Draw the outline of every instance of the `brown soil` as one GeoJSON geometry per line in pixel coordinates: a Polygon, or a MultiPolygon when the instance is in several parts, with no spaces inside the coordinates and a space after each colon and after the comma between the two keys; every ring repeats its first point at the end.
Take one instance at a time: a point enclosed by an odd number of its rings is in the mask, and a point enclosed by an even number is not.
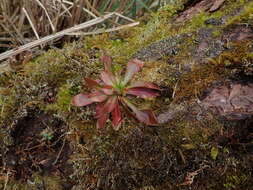
{"type": "Polygon", "coordinates": [[[5,156],[3,162],[9,170],[13,171],[13,176],[18,180],[26,180],[35,172],[39,172],[44,175],[51,175],[53,174],[59,176],[63,179],[64,183],[66,182],[71,186],[71,181],[67,178],[72,172],[71,166],[67,162],[71,153],[70,147],[68,142],[65,138],[67,130],[67,125],[62,121],[50,115],[45,114],[34,111],[34,113],[30,113],[25,117],[19,120],[16,125],[13,129],[11,133],[11,137],[13,138],[13,145],[9,147],[9,149],[5,156]]]}
{"type": "Polygon", "coordinates": [[[253,152],[253,145],[252,141],[253,137],[253,118],[248,118],[250,119],[244,119],[246,120],[224,122],[224,131],[222,135],[217,138],[217,141],[220,146],[230,148],[230,151],[234,153],[235,155],[239,155],[243,153],[246,154],[252,154],[253,152]]]}

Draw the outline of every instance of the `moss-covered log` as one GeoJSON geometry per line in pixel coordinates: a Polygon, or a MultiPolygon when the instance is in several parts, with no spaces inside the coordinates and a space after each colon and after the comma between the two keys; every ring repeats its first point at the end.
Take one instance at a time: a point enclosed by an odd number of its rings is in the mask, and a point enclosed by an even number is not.
{"type": "MultiPolygon", "coordinates": [[[[253,148],[252,133],[253,115],[248,108],[244,118],[233,117],[231,121],[223,112],[214,110],[219,108],[219,104],[211,102],[215,109],[203,105],[209,99],[213,100],[213,89],[227,89],[230,94],[235,85],[248,86],[246,91],[251,92],[253,73],[253,4],[251,0],[209,1],[193,1],[181,0],[173,1],[161,9],[138,27],[120,31],[113,34],[104,34],[86,38],[82,41],[66,45],[63,49],[54,49],[17,68],[12,66],[12,71],[2,73],[0,79],[0,132],[1,154],[0,187],[11,190],[32,189],[66,189],[79,190],[83,189],[106,190],[159,190],[194,189],[198,190],[237,189],[251,190],[253,183],[253,148]],[[81,92],[87,92],[88,88],[83,82],[83,77],[97,78],[104,66],[98,58],[105,53],[111,55],[117,68],[125,68],[127,61],[133,57],[145,61],[145,66],[135,79],[154,82],[162,88],[161,96],[153,100],[135,101],[142,108],[152,108],[158,116],[160,122],[158,126],[145,126],[134,121],[125,116],[123,124],[119,131],[114,131],[109,120],[105,129],[99,130],[95,128],[94,106],[78,107],[71,106],[72,97],[81,92]],[[29,158],[33,168],[22,177],[17,178],[17,171],[20,171],[20,165],[26,157],[11,158],[22,153],[13,154],[9,151],[20,151],[28,149],[15,145],[16,140],[13,135],[27,118],[39,118],[40,114],[51,118],[33,127],[41,133],[31,137],[22,134],[24,138],[32,138],[50,148],[42,150],[52,151],[57,157],[48,156],[49,161],[45,158],[41,159],[31,154],[29,158]],[[68,149],[72,154],[65,159],[62,154],[64,150],[63,142],[67,143],[68,149]],[[66,126],[60,131],[53,123],[58,120],[66,126]],[[50,149],[56,142],[60,142],[56,149],[50,149]],[[53,169],[49,171],[45,166],[48,162],[53,169]],[[36,128],[43,125],[43,131],[36,128]],[[13,163],[7,159],[14,159],[13,163]]],[[[229,114],[242,112],[247,105],[240,106],[229,114]]],[[[250,105],[253,101],[251,96],[245,95],[250,105]]],[[[241,96],[237,89],[236,96],[241,96]]],[[[21,142],[30,142],[26,139],[21,142]]]]}

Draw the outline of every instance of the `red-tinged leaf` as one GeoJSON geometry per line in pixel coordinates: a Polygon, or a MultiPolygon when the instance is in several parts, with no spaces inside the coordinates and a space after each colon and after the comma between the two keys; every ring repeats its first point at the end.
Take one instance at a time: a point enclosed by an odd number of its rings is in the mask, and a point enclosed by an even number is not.
{"type": "Polygon", "coordinates": [[[128,101],[124,99],[124,103],[134,112],[135,116],[139,121],[148,125],[155,125],[157,124],[157,120],[155,116],[151,110],[137,110],[139,109],[128,101]]]}
{"type": "Polygon", "coordinates": [[[100,77],[103,82],[107,85],[112,86],[115,81],[115,79],[113,75],[112,74],[105,71],[102,72],[100,77]]]}
{"type": "Polygon", "coordinates": [[[147,88],[140,87],[136,87],[134,88],[130,88],[126,89],[126,93],[132,95],[133,95],[143,98],[153,98],[159,96],[159,93],[155,90],[147,88]]]}
{"type": "Polygon", "coordinates": [[[95,92],[88,94],[88,97],[91,101],[96,102],[101,102],[105,101],[108,97],[107,95],[99,91],[95,91],[95,92]]]}
{"type": "Polygon", "coordinates": [[[96,107],[96,111],[95,118],[99,118],[100,113],[99,115],[100,112],[101,114],[101,111],[105,103],[99,103],[101,104],[97,104],[96,107]]]}
{"type": "Polygon", "coordinates": [[[115,96],[113,96],[109,98],[108,99],[104,104],[98,106],[96,110],[96,118],[98,118],[102,115],[106,113],[108,114],[113,111],[113,110],[115,107],[117,103],[117,97],[115,96]]]}
{"type": "Polygon", "coordinates": [[[126,72],[124,80],[124,84],[126,84],[131,80],[135,73],[139,72],[142,67],[144,66],[144,62],[141,61],[137,59],[135,59],[128,62],[128,63],[126,72]]]}
{"type": "Polygon", "coordinates": [[[79,94],[75,96],[72,98],[72,104],[76,106],[85,106],[93,103],[93,101],[89,99],[88,95],[83,94],[79,94]]]}
{"type": "Polygon", "coordinates": [[[88,78],[84,78],[85,81],[89,88],[99,87],[100,86],[99,82],[98,82],[95,80],[88,78]]]}
{"type": "Polygon", "coordinates": [[[148,115],[149,120],[148,123],[145,124],[154,125],[158,124],[157,118],[156,117],[154,113],[150,110],[143,110],[141,111],[148,115]]]}
{"type": "Polygon", "coordinates": [[[138,82],[135,82],[129,86],[129,88],[133,88],[138,87],[147,88],[157,90],[161,90],[159,87],[151,82],[140,81],[136,81],[138,82]]]}
{"type": "Polygon", "coordinates": [[[104,128],[105,125],[108,118],[109,118],[109,114],[105,113],[106,114],[103,114],[98,118],[97,123],[96,125],[98,129],[104,128]]]}
{"type": "Polygon", "coordinates": [[[116,105],[112,112],[112,123],[115,130],[118,130],[120,126],[122,119],[122,117],[120,107],[118,100],[117,101],[116,105]]]}
{"type": "Polygon", "coordinates": [[[112,95],[114,92],[113,88],[110,86],[104,86],[104,87],[100,89],[104,94],[108,95],[112,95]]]}
{"type": "Polygon", "coordinates": [[[112,58],[110,56],[104,55],[100,58],[101,62],[103,62],[105,67],[105,71],[110,72],[112,72],[111,66],[112,64],[112,58]]]}

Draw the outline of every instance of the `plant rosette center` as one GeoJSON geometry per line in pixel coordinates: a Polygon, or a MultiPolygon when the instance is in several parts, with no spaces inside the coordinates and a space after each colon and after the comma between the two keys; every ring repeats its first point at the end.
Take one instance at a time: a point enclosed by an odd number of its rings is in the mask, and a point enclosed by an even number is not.
{"type": "Polygon", "coordinates": [[[84,79],[86,83],[92,92],[90,94],[86,94],[80,93],[73,97],[72,102],[73,105],[81,107],[82,106],[86,106],[93,103],[97,103],[96,110],[95,118],[97,119],[97,128],[103,128],[110,116],[111,116],[114,129],[118,130],[123,119],[122,113],[123,109],[130,117],[134,117],[138,121],[147,125],[157,125],[157,120],[152,110],[139,110],[128,98],[129,95],[134,96],[145,99],[148,98],[154,98],[159,96],[160,88],[156,85],[150,82],[143,81],[131,82],[134,75],[141,70],[145,63],[137,59],[130,60],[127,65],[126,72],[124,77],[119,76],[114,73],[112,69],[112,58],[108,56],[104,56],[100,59],[104,64],[105,70],[101,72],[99,80],[95,80],[88,78],[84,79]]]}
{"type": "Polygon", "coordinates": [[[120,95],[124,96],[125,95],[124,91],[125,87],[125,85],[124,85],[120,82],[118,83],[113,86],[114,88],[115,90],[116,88],[116,92],[119,94],[117,95],[120,95]]]}

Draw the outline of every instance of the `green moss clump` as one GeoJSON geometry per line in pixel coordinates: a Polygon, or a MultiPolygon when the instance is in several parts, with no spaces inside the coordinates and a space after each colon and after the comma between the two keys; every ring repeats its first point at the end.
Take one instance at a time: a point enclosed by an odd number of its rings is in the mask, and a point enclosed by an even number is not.
{"type": "Polygon", "coordinates": [[[228,73],[225,72],[225,70],[224,65],[214,65],[210,63],[206,65],[207,66],[193,68],[191,72],[187,73],[182,76],[177,88],[175,95],[175,99],[173,100],[176,102],[184,100],[182,99],[197,97],[202,93],[202,91],[211,85],[216,81],[226,77],[228,73]]]}
{"type": "Polygon", "coordinates": [[[52,50],[26,64],[23,69],[19,72],[11,74],[11,85],[13,86],[9,89],[3,88],[2,91],[8,91],[7,95],[2,94],[0,97],[2,103],[0,106],[2,113],[0,116],[2,125],[10,125],[14,118],[18,118],[26,109],[40,108],[41,110],[53,112],[52,111],[70,114],[70,100],[71,96],[83,90],[83,91],[87,90],[83,86],[83,78],[89,76],[98,74],[104,66],[98,61],[97,57],[94,61],[90,61],[89,56],[94,56],[95,53],[91,52],[83,47],[74,43],[68,45],[62,50],[52,50]],[[48,97],[50,93],[52,97],[48,97]]]}
{"type": "Polygon", "coordinates": [[[241,4],[245,4],[244,9],[244,11],[240,12],[242,13],[238,15],[230,18],[227,22],[227,23],[225,24],[230,25],[234,23],[245,23],[243,24],[250,22],[252,24],[253,24],[252,19],[253,21],[253,2],[251,2],[247,0],[242,0],[238,3],[241,4]]]}
{"type": "Polygon", "coordinates": [[[214,37],[219,37],[221,34],[221,30],[217,30],[219,29],[215,30],[212,32],[212,33],[214,37]]]}
{"type": "Polygon", "coordinates": [[[7,89],[3,88],[2,90],[1,88],[0,103],[0,125],[1,127],[4,123],[5,119],[11,117],[10,113],[16,110],[16,101],[13,90],[9,89],[7,89]]]}
{"type": "Polygon", "coordinates": [[[63,86],[58,89],[58,92],[56,96],[56,100],[55,103],[47,105],[46,110],[53,110],[53,111],[61,113],[68,112],[70,111],[71,101],[72,98],[74,93],[69,84],[64,84],[63,86]]]}
{"type": "Polygon", "coordinates": [[[227,175],[226,178],[226,182],[223,184],[224,188],[229,189],[234,189],[238,187],[240,187],[247,182],[248,178],[249,177],[245,174],[239,175],[235,173],[233,174],[227,175]]]}

